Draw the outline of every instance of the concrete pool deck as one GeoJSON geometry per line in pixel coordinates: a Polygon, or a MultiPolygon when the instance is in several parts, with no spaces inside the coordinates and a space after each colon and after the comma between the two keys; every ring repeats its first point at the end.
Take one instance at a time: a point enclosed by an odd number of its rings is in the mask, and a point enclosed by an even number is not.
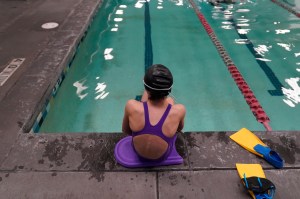
{"type": "Polygon", "coordinates": [[[113,155],[113,150],[116,142],[125,136],[120,133],[89,133],[39,134],[29,133],[32,125],[56,83],[62,71],[72,57],[92,18],[100,4],[102,0],[25,0],[21,1],[5,0],[0,2],[0,72],[15,58],[25,58],[24,62],[0,89],[0,198],[122,198],[220,198],[224,199],[239,198],[250,198],[241,183],[235,168],[235,163],[258,163],[262,165],[266,175],[277,187],[275,198],[290,199],[299,198],[300,164],[300,132],[257,132],[258,136],[267,144],[281,155],[285,161],[284,169],[275,169],[264,160],[248,152],[229,139],[230,135],[235,132],[188,132],[179,136],[177,143],[177,149],[184,158],[184,164],[176,166],[161,167],[144,169],[127,169],[117,164],[113,155]],[[50,30],[42,30],[41,25],[47,22],[58,22],[60,27],[50,30]]]}

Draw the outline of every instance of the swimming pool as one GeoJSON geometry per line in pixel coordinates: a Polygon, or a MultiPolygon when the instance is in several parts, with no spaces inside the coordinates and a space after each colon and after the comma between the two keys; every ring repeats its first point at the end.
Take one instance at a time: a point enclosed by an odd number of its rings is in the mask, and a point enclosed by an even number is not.
{"type": "MultiPolygon", "coordinates": [[[[142,80],[145,69],[153,63],[162,63],[170,68],[175,80],[172,94],[178,103],[185,104],[187,111],[186,122],[184,131],[236,131],[243,127],[253,130],[265,130],[264,126],[255,117],[213,42],[197,16],[195,10],[191,5],[192,1],[205,18],[209,25],[260,104],[270,120],[269,124],[272,130],[299,130],[300,96],[299,80],[300,64],[300,19],[293,13],[269,0],[255,1],[240,1],[234,4],[221,4],[216,7],[205,1],[160,0],[156,1],[110,1],[104,0],[102,5],[83,41],[80,45],[64,80],[55,96],[51,98],[47,108],[48,112],[38,132],[120,132],[124,106],[126,101],[142,94],[143,89],[142,80]]],[[[299,6],[295,1],[287,0],[281,2],[297,11],[299,6]]]]}

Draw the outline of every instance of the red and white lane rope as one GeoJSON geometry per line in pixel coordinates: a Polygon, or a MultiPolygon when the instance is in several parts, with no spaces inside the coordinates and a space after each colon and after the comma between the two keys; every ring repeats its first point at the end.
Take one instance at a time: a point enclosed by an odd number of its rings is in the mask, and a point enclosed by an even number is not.
{"type": "Polygon", "coordinates": [[[221,43],[218,39],[210,25],[207,21],[204,16],[200,11],[193,0],[189,0],[190,3],[207,33],[214,44],[227,67],[227,68],[235,82],[238,87],[243,95],[252,112],[256,118],[258,122],[262,123],[267,131],[271,131],[272,130],[269,124],[270,120],[252,91],[243,77],[236,66],[235,65],[230,57],[221,43]]]}
{"type": "Polygon", "coordinates": [[[300,18],[300,13],[299,12],[295,10],[291,7],[284,3],[277,0],[271,0],[272,2],[280,6],[296,16],[300,18]]]}

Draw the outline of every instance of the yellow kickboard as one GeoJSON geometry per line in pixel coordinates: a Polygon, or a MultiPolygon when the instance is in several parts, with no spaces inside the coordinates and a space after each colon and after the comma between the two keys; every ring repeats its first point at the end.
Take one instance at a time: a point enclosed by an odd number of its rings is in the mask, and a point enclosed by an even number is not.
{"type": "MultiPolygon", "coordinates": [[[[266,178],[266,177],[263,170],[261,165],[259,164],[241,164],[237,163],[236,165],[239,176],[242,180],[244,178],[244,174],[246,178],[256,176],[254,177],[266,178]]],[[[253,192],[251,191],[249,191],[249,192],[253,199],[255,199],[256,198],[253,192]]]]}
{"type": "Polygon", "coordinates": [[[262,155],[258,153],[254,150],[254,145],[255,147],[258,143],[259,144],[263,146],[268,146],[262,142],[256,135],[247,129],[246,128],[242,128],[237,132],[236,133],[231,135],[230,138],[240,145],[241,146],[247,150],[261,157],[263,157],[262,155]]]}

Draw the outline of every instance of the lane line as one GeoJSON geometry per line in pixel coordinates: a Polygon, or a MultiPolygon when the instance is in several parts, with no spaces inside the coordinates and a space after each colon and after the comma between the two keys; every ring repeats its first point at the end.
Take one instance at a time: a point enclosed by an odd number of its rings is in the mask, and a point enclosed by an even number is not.
{"type": "Polygon", "coordinates": [[[249,43],[245,44],[248,49],[254,57],[256,60],[256,61],[260,67],[262,69],[272,85],[273,85],[275,89],[273,90],[268,90],[269,94],[273,96],[283,96],[283,93],[281,89],[283,86],[283,85],[273,71],[265,61],[262,61],[256,58],[264,58],[254,50],[254,46],[250,39],[249,40],[246,34],[240,34],[238,31],[239,27],[240,28],[234,19],[227,20],[233,23],[232,24],[234,27],[237,33],[241,39],[244,39],[249,41],[249,43]]]}
{"type": "Polygon", "coordinates": [[[151,30],[151,22],[150,13],[149,4],[147,0],[145,3],[145,11],[144,15],[145,17],[144,21],[145,31],[145,66],[145,72],[153,63],[153,52],[152,47],[151,30]]]}
{"type": "Polygon", "coordinates": [[[254,94],[233,62],[225,49],[221,43],[218,39],[213,30],[205,18],[205,17],[200,11],[193,0],[189,0],[189,1],[197,16],[207,33],[217,49],[227,68],[235,82],[238,87],[243,95],[252,112],[256,118],[258,122],[262,123],[267,131],[272,131],[272,129],[270,125],[269,124],[270,120],[254,94]]]}
{"type": "MultiPolygon", "coordinates": [[[[143,4],[145,5],[144,18],[145,39],[145,46],[144,61],[145,73],[151,65],[153,65],[153,51],[152,47],[151,28],[151,20],[150,13],[149,2],[147,1],[143,4]]],[[[141,101],[142,95],[136,95],[134,100],[141,101]]]]}

